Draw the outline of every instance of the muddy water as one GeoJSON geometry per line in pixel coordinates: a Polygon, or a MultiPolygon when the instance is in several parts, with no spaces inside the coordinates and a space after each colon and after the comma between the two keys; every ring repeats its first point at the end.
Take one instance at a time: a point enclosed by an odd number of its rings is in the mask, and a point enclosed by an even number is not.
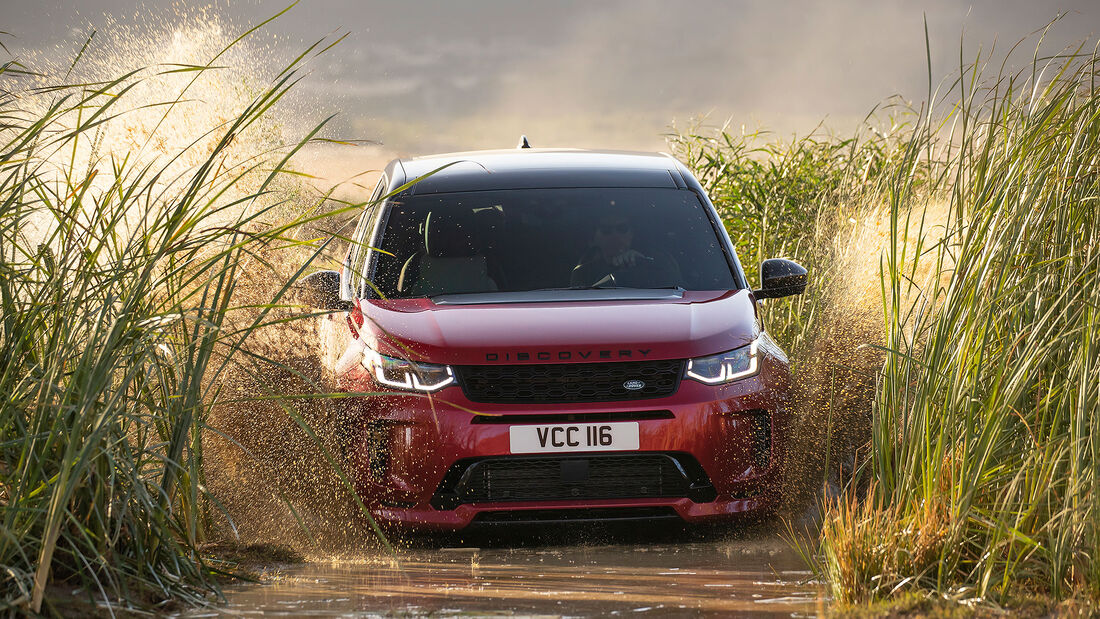
{"type": "MultiPolygon", "coordinates": [[[[481,539],[423,540],[398,552],[397,557],[341,555],[273,572],[266,584],[232,586],[225,593],[228,602],[216,611],[228,614],[291,616],[590,616],[594,615],[719,616],[749,613],[768,616],[816,615],[824,609],[820,588],[811,582],[800,559],[775,535],[683,534],[600,534],[578,541],[576,531],[561,534],[519,529],[481,539]]],[[[198,611],[191,616],[208,615],[210,611],[198,611]]]]}

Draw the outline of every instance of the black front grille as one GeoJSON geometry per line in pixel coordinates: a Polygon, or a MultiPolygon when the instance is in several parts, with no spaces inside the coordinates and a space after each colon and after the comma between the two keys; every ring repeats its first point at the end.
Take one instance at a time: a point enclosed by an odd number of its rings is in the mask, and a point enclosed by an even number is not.
{"type": "Polygon", "coordinates": [[[463,503],[491,502],[672,497],[689,497],[695,500],[713,500],[713,487],[696,461],[685,454],[655,454],[651,453],[565,456],[506,456],[460,461],[451,468],[438,489],[432,503],[439,509],[451,509],[463,503]]]}
{"type": "Polygon", "coordinates": [[[473,402],[494,403],[563,403],[637,400],[667,396],[675,392],[683,372],[684,362],[680,360],[658,360],[622,362],[554,364],[458,366],[455,370],[467,398],[473,402]],[[640,388],[629,389],[624,385],[632,381],[639,381],[645,385],[640,388]]]}

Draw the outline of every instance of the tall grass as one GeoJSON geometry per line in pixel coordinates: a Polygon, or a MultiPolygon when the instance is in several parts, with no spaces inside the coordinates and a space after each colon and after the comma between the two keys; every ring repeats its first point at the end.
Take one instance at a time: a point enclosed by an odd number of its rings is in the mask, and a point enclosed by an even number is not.
{"type": "Polygon", "coordinates": [[[890,240],[881,265],[886,357],[875,396],[869,474],[874,492],[865,506],[848,501],[837,506],[823,533],[824,566],[836,597],[847,602],[877,597],[916,587],[964,598],[1001,599],[1024,590],[1061,598],[1083,590],[1100,597],[1100,523],[1097,450],[1100,443],[1100,356],[1097,345],[1100,293],[1100,95],[1096,82],[1097,56],[1074,54],[1036,60],[1030,70],[985,80],[979,63],[964,69],[955,86],[948,117],[956,129],[948,138],[935,133],[936,114],[929,112],[904,166],[891,181],[890,240]],[[914,191],[908,171],[918,167],[923,147],[950,146],[939,163],[951,174],[932,193],[914,191]],[[926,241],[929,219],[910,232],[923,211],[913,206],[940,195],[948,205],[934,244],[926,241]]]}
{"type": "MultiPolygon", "coordinates": [[[[708,185],[742,254],[751,260],[785,254],[808,265],[812,284],[803,299],[767,303],[764,323],[791,352],[800,392],[796,453],[843,461],[849,484],[840,499],[827,502],[820,548],[814,560],[838,601],[851,603],[918,591],[960,600],[1012,601],[1027,593],[1061,598],[1084,593],[1100,599],[1100,446],[1100,354],[1097,342],[1100,295],[1100,94],[1096,81],[1097,56],[1079,51],[1044,58],[1037,53],[1025,72],[984,75],[987,58],[964,64],[944,95],[928,92],[935,105],[901,115],[888,132],[760,144],[760,136],[732,136],[724,131],[683,133],[672,138],[678,152],[708,185]]],[[[819,467],[797,468],[794,478],[821,471],[819,467]]]]}
{"type": "Polygon", "coordinates": [[[52,585],[84,589],[92,601],[108,608],[142,607],[165,600],[197,601],[217,589],[218,567],[200,552],[219,504],[206,488],[202,463],[207,414],[230,367],[288,289],[276,285],[265,302],[242,309],[238,293],[241,280],[269,268],[262,257],[264,250],[301,244],[295,233],[320,217],[313,202],[286,209],[280,184],[292,155],[320,129],[319,125],[299,142],[256,149],[248,136],[268,130],[271,112],[296,81],[305,53],[223,121],[185,124],[193,140],[176,148],[151,149],[182,107],[200,105],[189,90],[213,71],[239,38],[204,64],[160,66],[134,71],[108,81],[60,84],[32,75],[13,60],[0,70],[0,195],[0,566],[0,601],[6,609],[61,612],[47,593],[52,585]],[[107,149],[103,141],[135,114],[160,115],[131,151],[107,149]],[[155,100],[133,96],[146,82],[171,75],[183,85],[155,100]],[[244,309],[250,312],[244,324],[230,320],[244,309]],[[287,210],[301,214],[273,225],[287,210]]]}

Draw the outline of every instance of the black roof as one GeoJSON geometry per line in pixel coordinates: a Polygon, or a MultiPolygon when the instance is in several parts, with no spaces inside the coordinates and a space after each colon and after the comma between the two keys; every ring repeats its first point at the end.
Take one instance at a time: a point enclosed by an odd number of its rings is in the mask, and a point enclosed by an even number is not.
{"type": "Polygon", "coordinates": [[[698,183],[682,164],[667,154],[565,149],[526,149],[462,152],[395,160],[386,167],[391,191],[413,179],[427,176],[406,191],[410,194],[422,194],[501,189],[574,187],[634,187],[677,188],[697,187],[698,183]]]}

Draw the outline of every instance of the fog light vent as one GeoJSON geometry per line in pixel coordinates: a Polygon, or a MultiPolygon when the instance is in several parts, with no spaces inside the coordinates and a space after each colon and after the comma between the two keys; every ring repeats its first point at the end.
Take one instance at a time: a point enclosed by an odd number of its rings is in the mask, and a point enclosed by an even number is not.
{"type": "Polygon", "coordinates": [[[771,440],[772,427],[770,410],[759,410],[750,416],[752,432],[753,450],[753,459],[754,465],[757,469],[766,470],[770,464],[771,440]]]}
{"type": "Polygon", "coordinates": [[[367,458],[367,469],[370,480],[376,484],[385,484],[390,464],[390,428],[392,424],[382,421],[376,421],[368,424],[365,434],[367,458]]]}

